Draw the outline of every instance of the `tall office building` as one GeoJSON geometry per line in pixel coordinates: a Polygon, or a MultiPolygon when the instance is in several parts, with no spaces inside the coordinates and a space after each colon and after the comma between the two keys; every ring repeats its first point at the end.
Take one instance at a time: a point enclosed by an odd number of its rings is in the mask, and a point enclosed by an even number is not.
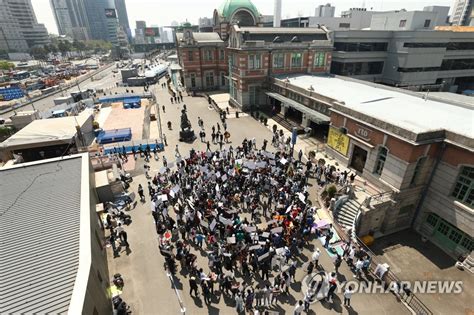
{"type": "Polygon", "coordinates": [[[90,36],[87,27],[88,23],[87,18],[84,7],[82,1],[72,0],[50,0],[50,4],[53,12],[58,29],[59,35],[66,35],[78,40],[88,40],[90,36]]]}
{"type": "Polygon", "coordinates": [[[129,22],[126,4],[125,0],[115,0],[115,7],[117,12],[118,20],[119,24],[122,29],[127,35],[129,42],[131,38],[131,30],[129,22]]]}
{"type": "Polygon", "coordinates": [[[91,39],[104,40],[108,41],[115,45],[118,45],[117,30],[119,25],[114,0],[75,0],[78,1],[82,1],[88,21],[88,29],[91,39]]]}
{"type": "Polygon", "coordinates": [[[38,23],[30,0],[0,0],[0,49],[8,51],[24,52],[30,48],[45,45],[49,43],[48,33],[46,27],[42,24],[38,23]]]}
{"type": "Polygon", "coordinates": [[[134,40],[135,44],[144,44],[145,42],[145,36],[146,22],[144,21],[136,21],[135,37],[134,40]]]}
{"type": "Polygon", "coordinates": [[[474,7],[473,4],[473,0],[455,0],[451,14],[451,21],[453,25],[464,26],[470,25],[469,24],[471,19],[472,19],[474,7]]]}
{"type": "Polygon", "coordinates": [[[335,13],[335,7],[334,7],[329,3],[328,3],[324,5],[318,5],[320,6],[316,7],[315,13],[315,17],[334,17],[335,13]]]}

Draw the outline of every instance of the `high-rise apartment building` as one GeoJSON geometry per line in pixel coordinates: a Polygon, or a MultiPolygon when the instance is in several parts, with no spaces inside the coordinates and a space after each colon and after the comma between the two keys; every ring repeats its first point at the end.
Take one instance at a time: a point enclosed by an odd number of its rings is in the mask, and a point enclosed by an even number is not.
{"type": "Polygon", "coordinates": [[[87,28],[88,22],[84,7],[82,1],[72,0],[50,0],[51,7],[53,12],[58,29],[59,35],[66,35],[78,40],[87,40],[90,38],[89,33],[87,28]]]}
{"type": "Polygon", "coordinates": [[[452,10],[451,15],[451,21],[453,25],[464,26],[465,26],[469,25],[472,18],[474,8],[473,4],[473,0],[455,0],[452,10]]]}
{"type": "Polygon", "coordinates": [[[0,0],[0,50],[23,52],[30,48],[45,45],[49,43],[48,33],[44,25],[38,23],[30,0],[0,0]]]}
{"type": "Polygon", "coordinates": [[[319,5],[315,10],[315,16],[318,17],[334,17],[335,15],[335,7],[334,7],[329,3],[328,3],[324,5],[319,5]]]}

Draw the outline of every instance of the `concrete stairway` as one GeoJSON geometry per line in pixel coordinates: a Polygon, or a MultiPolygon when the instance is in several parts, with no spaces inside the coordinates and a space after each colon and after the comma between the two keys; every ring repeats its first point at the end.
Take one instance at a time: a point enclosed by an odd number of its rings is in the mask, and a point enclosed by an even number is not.
{"type": "Polygon", "coordinates": [[[352,228],[353,226],[354,221],[360,208],[360,204],[357,201],[353,200],[347,200],[342,206],[336,214],[335,218],[338,223],[345,228],[352,228]]]}

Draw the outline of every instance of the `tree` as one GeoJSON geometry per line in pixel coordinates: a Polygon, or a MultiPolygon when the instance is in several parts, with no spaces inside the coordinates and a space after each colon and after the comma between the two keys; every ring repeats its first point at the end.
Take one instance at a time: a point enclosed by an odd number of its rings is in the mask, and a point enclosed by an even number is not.
{"type": "Polygon", "coordinates": [[[14,68],[16,66],[12,63],[4,60],[0,60],[0,70],[9,70],[14,68]]]}
{"type": "Polygon", "coordinates": [[[33,47],[32,49],[31,47],[30,53],[35,59],[42,60],[46,60],[48,56],[48,54],[44,48],[42,47],[33,47]]]}
{"type": "Polygon", "coordinates": [[[58,41],[58,49],[64,57],[65,56],[67,55],[67,52],[71,51],[72,46],[70,42],[62,40],[58,41]]]}

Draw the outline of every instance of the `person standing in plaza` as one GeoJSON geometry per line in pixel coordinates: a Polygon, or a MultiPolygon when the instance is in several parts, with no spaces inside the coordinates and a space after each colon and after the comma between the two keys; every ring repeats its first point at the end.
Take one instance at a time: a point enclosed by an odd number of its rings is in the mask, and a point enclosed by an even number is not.
{"type": "Polygon", "coordinates": [[[238,292],[235,297],[236,307],[237,312],[240,313],[244,311],[244,306],[243,299],[240,292],[238,292]]]}
{"type": "Polygon", "coordinates": [[[195,292],[195,296],[196,298],[199,294],[198,289],[198,285],[195,277],[193,276],[189,278],[190,292],[190,296],[192,296],[192,292],[194,291],[195,292]]]}
{"type": "Polygon", "coordinates": [[[175,157],[177,158],[181,157],[181,153],[180,155],[178,144],[176,144],[175,151],[175,157]]]}
{"type": "Polygon", "coordinates": [[[303,301],[301,300],[299,300],[294,309],[294,313],[292,314],[297,315],[301,315],[304,309],[303,301]]]}
{"type": "Polygon", "coordinates": [[[320,249],[318,247],[315,252],[312,255],[312,262],[313,262],[315,267],[318,268],[319,268],[320,249]]]}
{"type": "Polygon", "coordinates": [[[353,288],[354,287],[350,286],[349,287],[345,289],[344,294],[344,305],[348,307],[350,307],[350,301],[353,294],[354,293],[353,288]]]}
{"type": "Polygon", "coordinates": [[[339,273],[338,270],[342,262],[342,258],[338,253],[337,255],[334,262],[335,270],[336,273],[339,273]]]}

